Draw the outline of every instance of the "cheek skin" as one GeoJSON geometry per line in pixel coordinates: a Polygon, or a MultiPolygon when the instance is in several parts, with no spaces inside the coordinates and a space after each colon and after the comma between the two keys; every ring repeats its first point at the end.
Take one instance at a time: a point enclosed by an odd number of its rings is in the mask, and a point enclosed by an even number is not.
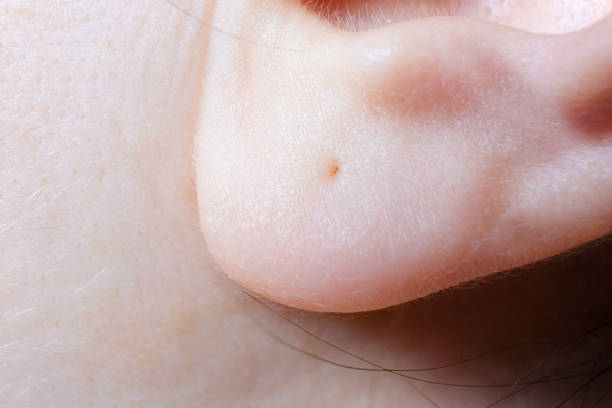
{"type": "Polygon", "coordinates": [[[197,184],[201,226],[212,256],[227,275],[251,291],[292,307],[325,312],[353,312],[383,308],[427,295],[472,279],[546,258],[608,233],[611,229],[612,180],[609,165],[612,154],[609,145],[583,147],[583,137],[567,126],[567,114],[556,112],[557,103],[549,103],[541,89],[527,89],[525,77],[533,74],[534,62],[551,57],[549,39],[470,20],[440,18],[397,25],[362,33],[331,32],[324,51],[297,55],[251,47],[209,68],[210,77],[224,78],[223,86],[207,89],[196,139],[197,184]],[[589,187],[593,181],[610,194],[589,187]],[[575,194],[585,201],[578,209],[575,194]],[[578,159],[589,165],[576,168],[578,159]],[[580,190],[572,180],[582,180],[580,190]]]}

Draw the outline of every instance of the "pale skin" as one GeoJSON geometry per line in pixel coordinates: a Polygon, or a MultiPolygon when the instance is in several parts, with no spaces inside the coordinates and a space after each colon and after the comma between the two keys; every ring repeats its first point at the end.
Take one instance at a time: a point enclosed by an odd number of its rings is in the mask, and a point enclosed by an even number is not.
{"type": "MultiPolygon", "coordinates": [[[[611,343],[608,329],[579,346],[542,363],[553,342],[564,342],[609,318],[610,246],[605,241],[512,276],[492,274],[542,260],[608,235],[612,228],[612,20],[606,19],[612,5],[604,0],[580,18],[563,20],[559,2],[519,2],[513,13],[495,14],[467,1],[459,16],[384,24],[364,20],[359,27],[317,13],[317,6],[287,1],[153,1],[118,1],[3,3],[0,22],[0,407],[145,406],[173,407],[228,406],[282,407],[343,406],[485,407],[509,389],[466,389],[413,382],[390,373],[356,371],[320,362],[279,342],[277,338],[325,358],[356,366],[368,366],[314,340],[243,293],[242,288],[285,305],[321,312],[357,312],[407,304],[380,312],[346,316],[301,312],[278,305],[274,309],[329,341],[388,368],[439,366],[504,345],[533,341],[546,342],[445,371],[414,374],[429,380],[467,384],[503,383],[535,378],[525,371],[539,364],[539,375],[591,358],[611,343]],[[447,288],[475,279],[477,283],[461,290],[447,288]]],[[[554,406],[587,380],[590,376],[531,388],[498,406],[554,406]]],[[[602,375],[585,397],[592,404],[608,388],[610,380],[602,375]]],[[[346,2],[352,13],[360,8],[357,0],[346,2]]],[[[596,361],[602,369],[611,363],[607,357],[596,361]]],[[[578,373],[592,371],[593,363],[580,367],[578,373]]]]}

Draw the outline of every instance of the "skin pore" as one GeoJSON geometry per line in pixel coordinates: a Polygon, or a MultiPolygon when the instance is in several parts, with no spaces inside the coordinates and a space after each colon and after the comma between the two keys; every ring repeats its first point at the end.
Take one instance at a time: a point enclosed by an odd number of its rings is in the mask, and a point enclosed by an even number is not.
{"type": "MultiPolygon", "coordinates": [[[[515,174],[522,209],[528,208],[539,240],[528,240],[518,231],[513,242],[551,255],[609,232],[610,152],[605,112],[606,88],[602,76],[580,75],[582,69],[606,74],[605,64],[572,64],[574,46],[545,55],[562,59],[547,65],[568,75],[543,74],[526,60],[522,78],[505,79],[506,96],[478,88],[487,106],[467,104],[419,112],[400,102],[397,112],[384,112],[397,99],[379,94],[369,106],[350,75],[342,76],[342,57],[361,58],[360,47],[391,31],[348,34],[296,3],[281,1],[119,1],[57,2],[6,2],[0,24],[0,406],[185,407],[220,406],[287,407],[338,406],[485,407],[517,388],[461,388],[417,382],[387,372],[359,371],[330,365],[286,346],[283,342],[344,365],[409,369],[445,365],[504,346],[515,346],[472,362],[413,375],[436,382],[484,385],[529,381],[583,363],[558,375],[582,375],[526,388],[497,406],[554,407],[592,378],[591,386],[564,406],[594,406],[610,387],[610,326],[586,333],[610,319],[611,245],[605,239],[517,273],[485,276],[469,285],[378,312],[347,315],[315,314],[272,305],[273,309],[331,343],[376,363],[372,366],[320,342],[249,297],[215,263],[227,257],[205,242],[199,223],[216,219],[213,213],[202,217],[202,196],[220,191],[195,186],[209,174],[193,167],[209,163],[198,149],[206,138],[226,138],[215,163],[264,179],[263,161],[289,190],[297,180],[319,187],[302,191],[298,216],[315,213],[316,193],[347,182],[355,163],[367,170],[368,158],[387,153],[389,162],[370,161],[370,169],[395,174],[400,156],[410,149],[402,144],[403,115],[426,115],[414,127],[423,131],[416,141],[426,150],[410,156],[411,172],[438,155],[437,167],[421,169],[420,175],[433,177],[422,190],[421,204],[460,214],[481,213],[490,203],[440,201],[438,193],[449,187],[456,197],[488,198],[494,173],[476,177],[481,164],[497,161],[496,148],[522,148],[521,155],[503,158],[529,165],[515,174]],[[483,118],[502,110],[509,115],[499,128],[536,127],[544,120],[557,131],[531,140],[525,131],[519,139],[488,134],[488,144],[441,126],[450,113],[473,126],[471,118],[484,108],[483,118]],[[526,98],[535,106],[500,105],[526,96],[516,90],[522,82],[537,86],[544,101],[568,101],[542,120],[539,99],[526,98]],[[304,50],[320,47],[319,55],[350,38],[351,46],[327,62],[304,50]],[[314,170],[290,178],[294,161],[314,170]],[[383,150],[371,123],[395,146],[383,150]],[[565,100],[573,85],[586,92],[565,100]],[[555,234],[573,236],[547,247],[555,234]],[[451,149],[456,161],[435,153],[451,149]],[[289,136],[296,144],[284,160],[289,136]],[[231,35],[221,34],[201,22],[217,27],[231,35]],[[307,136],[338,135],[309,141],[307,136]],[[538,164],[544,152],[548,165],[538,164]]],[[[241,194],[231,190],[238,178],[227,180],[232,205],[265,205],[265,185],[253,186],[252,179],[243,179],[241,194]]],[[[440,235],[458,233],[455,245],[474,244],[464,235],[491,229],[491,225],[463,224],[427,223],[440,235]]],[[[339,203],[356,211],[379,211],[339,192],[333,218],[363,228],[363,220],[338,213],[339,203]]],[[[379,180],[355,175],[352,186],[368,197],[389,197],[379,180]]],[[[256,257],[257,239],[272,236],[251,231],[237,256],[256,257]]],[[[372,67],[359,72],[386,91],[394,87],[372,67]]],[[[587,37],[568,37],[564,44],[603,41],[608,37],[587,37]]],[[[420,107],[436,105],[429,92],[422,91],[420,107]]],[[[440,31],[457,29],[453,21],[440,20],[440,31]]],[[[240,215],[238,211],[225,222],[230,233],[240,215]]],[[[433,245],[430,259],[450,257],[433,245]]],[[[406,62],[398,57],[385,66],[385,72],[406,62]]],[[[594,59],[591,48],[583,47],[582,62],[594,59]]],[[[363,230],[363,240],[373,239],[374,228],[363,230]]],[[[294,241],[278,249],[300,248],[294,241]]],[[[272,199],[270,214],[280,209],[272,199]]]]}

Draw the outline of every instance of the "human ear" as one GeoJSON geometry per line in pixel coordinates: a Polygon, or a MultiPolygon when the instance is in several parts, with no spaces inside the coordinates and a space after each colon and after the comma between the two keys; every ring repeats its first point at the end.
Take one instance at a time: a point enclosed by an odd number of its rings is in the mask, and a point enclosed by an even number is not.
{"type": "Polygon", "coordinates": [[[196,143],[196,166],[201,226],[210,251],[223,271],[249,290],[288,305],[316,311],[351,312],[382,308],[411,300],[475,279],[547,258],[609,233],[612,229],[612,18],[581,31],[559,36],[534,34],[475,19],[444,17],[419,19],[350,34],[303,15],[291,20],[304,35],[303,48],[317,38],[322,38],[313,52],[282,51],[277,48],[237,45],[224,55],[223,62],[212,63],[209,72],[218,87],[205,89],[196,143]],[[227,77],[228,67],[238,67],[236,78],[227,77]]]}

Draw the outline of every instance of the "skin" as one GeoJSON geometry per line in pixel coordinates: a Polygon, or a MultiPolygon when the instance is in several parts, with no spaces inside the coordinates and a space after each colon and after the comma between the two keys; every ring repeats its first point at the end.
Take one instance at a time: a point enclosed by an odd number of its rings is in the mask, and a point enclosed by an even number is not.
{"type": "MultiPolygon", "coordinates": [[[[458,81],[475,63],[455,64],[447,53],[444,74],[458,97],[478,89],[485,98],[458,109],[432,78],[433,92],[417,91],[419,110],[388,93],[395,79],[420,81],[393,75],[414,60],[427,65],[429,56],[393,39],[402,33],[424,39],[425,22],[352,34],[289,2],[183,1],[177,5],[202,21],[268,47],[257,46],[214,32],[166,1],[133,2],[7,3],[0,22],[0,405],[14,407],[63,406],[264,406],[434,406],[422,394],[444,407],[486,406],[505,390],[460,389],[415,383],[390,373],[358,372],[320,362],[281,344],[274,336],[327,358],[355,365],[360,363],[314,340],[246,295],[224,272],[268,297],[305,308],[332,311],[365,310],[391,305],[480,276],[474,287],[450,290],[382,312],[345,316],[308,313],[274,305],[274,309],[330,341],[385,366],[407,368],[444,364],[503,345],[529,341],[562,343],[609,318],[610,244],[604,240],[517,274],[493,279],[492,271],[545,258],[610,232],[610,154],[606,79],[608,55],[603,50],[609,23],[574,37],[544,39],[486,24],[438,20],[440,32],[451,29],[458,43],[432,42],[433,50],[467,50],[482,55],[458,39],[478,30],[491,34],[484,62],[497,52],[514,52],[502,71],[510,92],[486,91],[485,74],[458,81]],[[404,277],[398,267],[374,270],[388,280],[384,287],[372,285],[371,269],[365,269],[353,289],[310,274],[345,265],[360,253],[371,256],[363,238],[334,260],[324,249],[353,236],[348,224],[387,246],[394,242],[408,258],[388,261],[417,265],[404,277]],[[254,206],[272,194],[265,183],[269,172],[299,191],[299,205],[289,213],[288,239],[274,249],[275,232],[258,223],[220,222],[221,210],[213,211],[223,185],[229,191],[227,220],[259,214],[265,220],[291,201],[284,190],[272,198],[269,209],[254,206]],[[508,128],[539,130],[517,136],[491,131],[488,142],[442,126],[454,115],[463,115],[467,130],[480,108],[490,122],[507,106],[508,128]],[[382,204],[395,218],[367,219],[381,208],[353,204],[385,192],[376,171],[388,171],[387,183],[398,183],[410,174],[421,174],[421,184],[382,204]],[[406,215],[421,211],[431,237],[409,252],[398,237],[420,243],[415,235],[376,236],[378,223],[404,231],[406,215]],[[308,224],[321,228],[331,219],[344,222],[306,252],[303,242],[314,242],[308,224]],[[360,64],[376,44],[390,44],[391,56],[380,65],[360,64]],[[499,218],[490,198],[506,196],[513,222],[499,218]],[[436,273],[461,259],[477,265],[440,279],[436,273]],[[298,259],[309,277],[288,288],[295,277],[287,266],[298,259]],[[278,286],[251,284],[271,265],[278,286]],[[353,186],[337,200],[319,200],[338,185],[353,186]],[[333,50],[336,44],[349,44],[340,52],[298,52],[314,45],[333,50]],[[408,129],[423,131],[411,141],[423,149],[417,155],[405,140],[408,129]],[[231,150],[222,162],[233,170],[227,174],[213,156],[231,150]],[[535,48],[547,51],[543,60],[524,57],[535,48]],[[462,186],[454,198],[444,193],[448,185],[462,186]],[[508,175],[502,189],[498,186],[500,166],[508,175]],[[384,152],[390,158],[383,167],[373,162],[384,152]],[[248,271],[234,268],[244,262],[258,266],[248,271]],[[278,158],[289,149],[296,161],[278,158]],[[438,132],[418,123],[435,124],[438,132]],[[448,104],[432,110],[438,101],[448,104]],[[434,222],[441,213],[449,218],[434,222]]],[[[479,384],[516,381],[535,365],[544,372],[585,360],[610,347],[610,331],[602,330],[574,348],[543,361],[554,345],[533,346],[423,377],[435,380],[479,384]]],[[[534,387],[503,406],[553,406],[587,380],[581,379],[534,387]]],[[[586,397],[592,402],[607,389],[610,379],[602,376],[586,397]]]]}
{"type": "MultiPolygon", "coordinates": [[[[211,254],[229,276],[251,290],[286,305],[323,312],[356,312],[394,306],[477,278],[542,260],[608,234],[612,229],[612,148],[611,141],[612,18],[568,36],[554,36],[522,31],[483,20],[480,9],[466,5],[463,14],[471,18],[445,17],[419,18],[351,33],[310,10],[293,3],[277,8],[277,17],[271,17],[270,30],[290,33],[268,46],[256,46],[219,35],[211,39],[211,48],[225,51],[209,65],[208,72],[215,79],[239,66],[240,75],[224,78],[223,86],[205,86],[195,141],[200,223],[211,254]]],[[[263,44],[272,41],[243,24],[237,34],[263,44]]],[[[540,31],[552,31],[545,23],[540,31]]]]}

